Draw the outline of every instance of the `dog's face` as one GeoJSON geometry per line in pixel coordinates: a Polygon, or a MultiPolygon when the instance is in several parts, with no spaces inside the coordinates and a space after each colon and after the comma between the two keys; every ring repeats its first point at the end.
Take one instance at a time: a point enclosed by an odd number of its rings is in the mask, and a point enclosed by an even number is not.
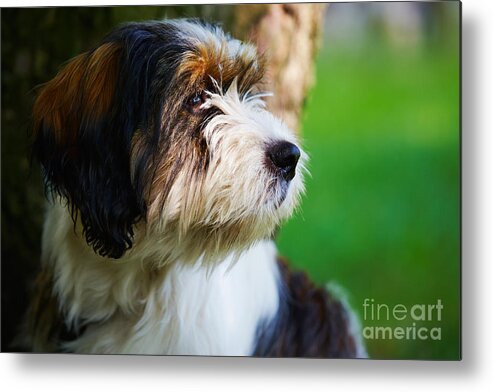
{"type": "Polygon", "coordinates": [[[48,183],[54,191],[66,199],[73,215],[80,218],[87,242],[101,255],[119,259],[133,244],[135,224],[145,227],[146,235],[173,241],[173,249],[182,249],[181,256],[211,258],[227,252],[243,250],[256,241],[271,235],[278,224],[292,212],[302,190],[301,172],[305,158],[293,135],[282,122],[265,109],[262,90],[263,62],[253,47],[232,39],[215,27],[191,21],[169,21],[126,25],[110,34],[99,47],[72,60],[40,92],[34,108],[34,156],[40,160],[48,183]]]}

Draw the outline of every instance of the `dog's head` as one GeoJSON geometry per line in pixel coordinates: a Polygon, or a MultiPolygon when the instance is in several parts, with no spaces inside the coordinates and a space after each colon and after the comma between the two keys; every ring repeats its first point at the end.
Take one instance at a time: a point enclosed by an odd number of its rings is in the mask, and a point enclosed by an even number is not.
{"type": "Polygon", "coordinates": [[[54,192],[66,200],[74,218],[79,217],[87,242],[101,255],[119,259],[133,244],[135,225],[142,225],[147,235],[174,241],[173,249],[181,249],[184,257],[210,257],[225,252],[244,249],[256,241],[271,235],[278,224],[291,213],[302,190],[301,172],[305,154],[296,145],[296,139],[283,123],[265,109],[261,82],[264,74],[263,60],[254,48],[229,37],[218,28],[195,21],[173,21],[127,24],[105,38],[100,46],[71,60],[41,91],[34,106],[34,134],[33,155],[42,163],[47,183],[54,192]]]}

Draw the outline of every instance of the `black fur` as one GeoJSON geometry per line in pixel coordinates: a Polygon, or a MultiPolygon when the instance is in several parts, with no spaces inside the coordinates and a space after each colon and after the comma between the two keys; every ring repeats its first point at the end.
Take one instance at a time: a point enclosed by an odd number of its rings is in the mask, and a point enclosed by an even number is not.
{"type": "MultiPolygon", "coordinates": [[[[162,115],[167,115],[172,123],[176,109],[164,103],[172,101],[180,103],[175,95],[184,91],[176,88],[172,80],[183,53],[191,49],[186,42],[177,38],[175,28],[165,23],[133,23],[121,27],[106,37],[102,43],[115,43],[121,46],[118,62],[118,74],[111,109],[95,122],[84,113],[84,90],[70,106],[70,124],[63,124],[67,128],[76,126],[75,139],[61,145],[55,138],[52,130],[43,120],[35,131],[36,137],[33,143],[32,154],[42,165],[48,188],[67,200],[75,221],[80,216],[87,242],[102,256],[120,258],[132,245],[134,224],[145,215],[146,206],[144,192],[149,173],[145,173],[159,146],[161,154],[166,152],[168,143],[162,141],[162,115]],[[135,164],[133,182],[130,173],[130,152],[133,135],[138,129],[141,133],[147,147],[135,164]],[[166,107],[169,113],[163,113],[166,107]]],[[[91,78],[88,73],[83,79],[91,78]]],[[[93,51],[86,54],[88,59],[93,51]]],[[[67,133],[73,130],[64,128],[67,133]]]]}
{"type": "Polygon", "coordinates": [[[304,272],[291,272],[284,261],[279,260],[278,264],[281,272],[280,307],[276,318],[269,323],[259,328],[257,344],[253,355],[267,357],[310,357],[333,358],[355,358],[358,354],[355,340],[351,333],[347,311],[342,303],[325,290],[317,287],[312,283],[304,272]]]}

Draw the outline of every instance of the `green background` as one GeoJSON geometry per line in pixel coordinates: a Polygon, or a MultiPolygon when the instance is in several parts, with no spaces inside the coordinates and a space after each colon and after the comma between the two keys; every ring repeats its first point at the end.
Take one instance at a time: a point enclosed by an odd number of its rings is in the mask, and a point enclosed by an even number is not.
{"type": "MultiPolygon", "coordinates": [[[[363,300],[368,298],[391,307],[395,305],[435,304],[440,298],[444,307],[441,322],[416,322],[417,327],[441,327],[441,340],[366,340],[369,356],[376,358],[407,358],[458,359],[460,354],[460,204],[459,3],[450,3],[437,9],[430,9],[432,31],[425,31],[418,42],[400,46],[393,43],[387,31],[369,23],[358,44],[327,35],[317,61],[316,84],[309,98],[303,122],[304,146],[310,157],[309,171],[311,175],[306,178],[306,194],[299,212],[283,227],[278,238],[279,250],[296,266],[307,270],[316,283],[341,286],[348,300],[359,316],[363,326],[412,326],[413,320],[387,320],[382,308],[381,321],[363,320],[363,300]]],[[[332,4],[328,10],[327,25],[331,23],[332,4]]]]}

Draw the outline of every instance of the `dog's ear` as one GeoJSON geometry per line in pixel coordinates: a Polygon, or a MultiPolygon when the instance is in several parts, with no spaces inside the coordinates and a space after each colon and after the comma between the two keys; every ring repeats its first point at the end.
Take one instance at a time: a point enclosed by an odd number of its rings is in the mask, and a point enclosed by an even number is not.
{"type": "Polygon", "coordinates": [[[129,129],[135,129],[136,124],[129,124],[122,103],[118,103],[120,61],[122,49],[118,44],[109,42],[72,60],[49,82],[41,90],[35,103],[33,113],[33,157],[41,162],[48,187],[66,200],[75,221],[79,215],[87,242],[102,256],[118,258],[133,245],[133,226],[142,214],[142,207],[139,202],[130,177],[129,156],[132,135],[129,129]]]}

